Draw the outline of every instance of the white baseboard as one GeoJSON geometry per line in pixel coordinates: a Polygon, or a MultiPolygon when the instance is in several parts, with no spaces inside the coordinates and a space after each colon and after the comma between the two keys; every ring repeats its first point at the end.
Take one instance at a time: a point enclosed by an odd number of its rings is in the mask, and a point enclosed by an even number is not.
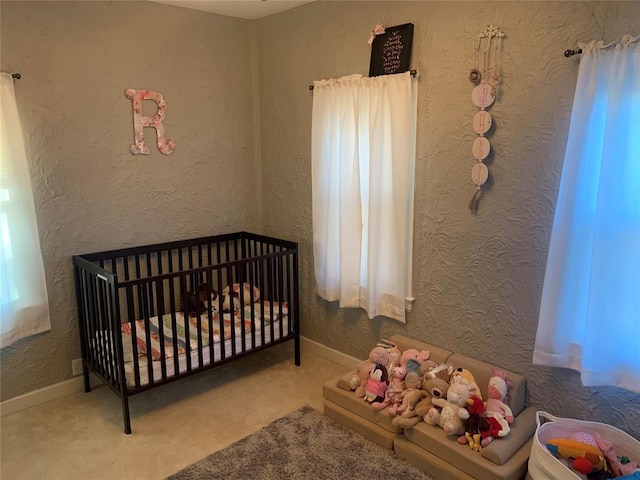
{"type": "MultiPolygon", "coordinates": [[[[0,403],[0,416],[5,416],[32,407],[40,405],[58,398],[84,390],[83,376],[77,376],[72,378],[10,399],[0,403]]],[[[91,374],[90,381],[92,388],[100,384],[100,381],[91,374]]]]}
{"type": "MultiPolygon", "coordinates": [[[[5,416],[32,407],[40,405],[64,396],[79,392],[84,390],[83,380],[83,376],[78,376],[7,400],[0,403],[0,416],[5,416]]],[[[360,362],[360,360],[328,347],[307,338],[301,336],[301,349],[305,352],[311,353],[319,356],[350,369],[355,368],[360,362]]],[[[101,384],[100,380],[92,375],[90,376],[92,388],[101,384]]]]}
{"type": "Polygon", "coordinates": [[[350,369],[356,368],[361,361],[360,360],[336,350],[314,341],[305,337],[301,337],[301,349],[305,352],[311,353],[319,356],[350,369]]]}

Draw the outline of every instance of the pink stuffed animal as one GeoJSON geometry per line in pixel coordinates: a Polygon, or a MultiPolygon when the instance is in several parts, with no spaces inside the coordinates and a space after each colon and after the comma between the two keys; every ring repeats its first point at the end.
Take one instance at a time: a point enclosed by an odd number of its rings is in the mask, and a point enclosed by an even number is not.
{"type": "Polygon", "coordinates": [[[367,360],[364,361],[359,364],[356,372],[351,379],[350,384],[351,389],[355,391],[355,396],[358,398],[363,398],[365,394],[366,385],[370,375],[377,363],[381,364],[385,366],[389,364],[389,353],[387,349],[380,346],[376,346],[371,351],[367,360]]]}
{"type": "Polygon", "coordinates": [[[404,368],[408,374],[413,372],[414,373],[421,377],[422,375],[420,371],[420,365],[429,359],[430,355],[430,351],[420,351],[411,347],[403,352],[400,358],[400,366],[404,368]]]}
{"type": "Polygon", "coordinates": [[[388,406],[388,413],[390,417],[396,416],[398,408],[402,402],[405,390],[405,386],[403,381],[406,375],[405,369],[401,367],[395,367],[392,371],[389,385],[386,391],[384,400],[381,402],[374,402],[372,405],[375,410],[381,410],[388,406]]]}
{"type": "Polygon", "coordinates": [[[376,402],[383,402],[389,382],[387,369],[383,364],[376,363],[374,368],[371,372],[365,388],[365,400],[371,403],[376,402]]]}
{"type": "Polygon", "coordinates": [[[594,433],[593,436],[597,446],[602,452],[608,461],[612,471],[615,476],[631,475],[638,467],[638,462],[631,460],[624,464],[620,460],[614,448],[614,444],[601,437],[598,433],[594,433]]]}
{"type": "Polygon", "coordinates": [[[496,437],[504,437],[510,433],[510,425],[514,420],[512,411],[506,402],[508,391],[510,385],[507,381],[505,372],[494,369],[492,369],[492,375],[489,381],[487,393],[487,399],[485,407],[485,416],[489,422],[489,428],[480,432],[482,439],[482,446],[485,447],[496,437]]]}

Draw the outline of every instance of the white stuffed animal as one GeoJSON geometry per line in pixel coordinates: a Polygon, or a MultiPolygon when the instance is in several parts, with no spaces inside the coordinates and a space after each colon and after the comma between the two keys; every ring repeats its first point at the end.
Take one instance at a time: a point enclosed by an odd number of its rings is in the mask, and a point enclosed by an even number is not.
{"type": "MultiPolygon", "coordinates": [[[[260,301],[260,290],[255,286],[253,286],[253,299],[251,296],[251,285],[247,283],[237,284],[233,284],[233,291],[234,303],[240,304],[240,292],[242,289],[243,297],[243,301],[244,305],[249,305],[253,302],[254,303],[260,301]]],[[[227,286],[223,289],[222,294],[225,298],[225,302],[223,305],[226,311],[229,309],[230,303],[229,296],[230,288],[231,287],[227,286]]]]}
{"type": "Polygon", "coordinates": [[[435,398],[431,400],[433,405],[426,415],[425,420],[428,424],[435,425],[439,425],[449,435],[461,435],[465,433],[464,420],[469,419],[469,413],[466,408],[467,402],[471,395],[468,385],[459,377],[453,380],[448,390],[446,400],[441,398],[435,398]],[[440,407],[442,411],[439,411],[434,407],[440,407]]]}

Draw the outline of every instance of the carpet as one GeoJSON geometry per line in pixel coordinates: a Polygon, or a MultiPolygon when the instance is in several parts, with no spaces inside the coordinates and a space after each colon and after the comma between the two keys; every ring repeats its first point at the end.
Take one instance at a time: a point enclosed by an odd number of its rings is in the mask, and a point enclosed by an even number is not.
{"type": "Polygon", "coordinates": [[[253,479],[268,480],[283,480],[335,479],[364,480],[398,478],[405,480],[433,480],[430,476],[399,458],[392,452],[381,447],[340,425],[308,406],[304,407],[276,420],[260,430],[170,476],[167,480],[185,480],[208,479],[243,480],[253,479]]]}

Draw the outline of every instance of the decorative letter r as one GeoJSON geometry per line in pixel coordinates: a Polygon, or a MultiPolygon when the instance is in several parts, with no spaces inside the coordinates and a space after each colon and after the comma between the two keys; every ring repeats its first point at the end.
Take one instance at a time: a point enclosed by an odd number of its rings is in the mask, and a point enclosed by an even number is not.
{"type": "Polygon", "coordinates": [[[165,117],[166,107],[166,103],[163,96],[159,93],[154,91],[129,88],[125,90],[125,96],[132,100],[134,127],[134,136],[135,144],[130,146],[130,151],[132,155],[141,154],[149,154],[150,152],[144,141],[144,127],[151,127],[155,128],[157,136],[157,142],[159,151],[164,154],[171,154],[175,148],[175,142],[172,140],[167,141],[165,137],[164,130],[162,122],[165,117]],[[142,115],[142,100],[152,100],[157,104],[158,108],[157,114],[151,117],[142,115]]]}

